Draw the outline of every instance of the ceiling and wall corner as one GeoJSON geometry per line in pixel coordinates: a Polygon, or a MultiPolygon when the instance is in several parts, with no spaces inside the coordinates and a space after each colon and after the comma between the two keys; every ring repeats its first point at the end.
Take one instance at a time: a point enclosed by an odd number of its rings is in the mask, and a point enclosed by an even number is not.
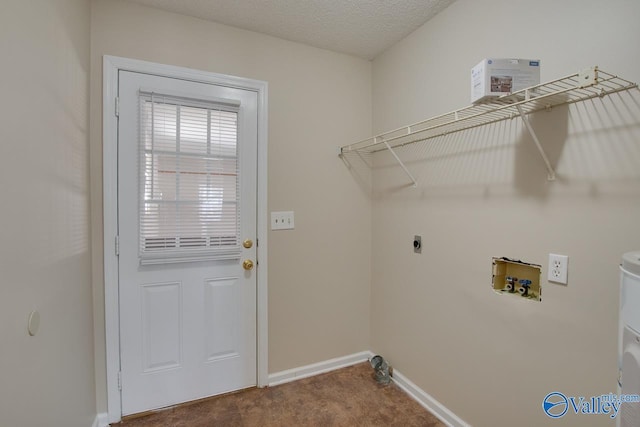
{"type": "Polygon", "coordinates": [[[333,51],[358,56],[370,60],[396,43],[450,5],[456,0],[361,0],[355,1],[333,0],[241,0],[127,0],[176,13],[191,16],[333,51]]]}

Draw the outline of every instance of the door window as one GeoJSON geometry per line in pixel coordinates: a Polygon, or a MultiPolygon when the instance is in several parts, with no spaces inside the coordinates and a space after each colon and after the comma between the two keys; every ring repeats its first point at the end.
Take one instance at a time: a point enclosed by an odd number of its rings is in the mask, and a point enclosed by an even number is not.
{"type": "Polygon", "coordinates": [[[240,221],[238,159],[238,106],[221,102],[210,102],[154,93],[140,92],[139,98],[140,110],[139,166],[140,170],[139,197],[140,201],[139,212],[140,236],[139,256],[142,264],[151,264],[223,259],[236,259],[240,257],[240,221]]]}

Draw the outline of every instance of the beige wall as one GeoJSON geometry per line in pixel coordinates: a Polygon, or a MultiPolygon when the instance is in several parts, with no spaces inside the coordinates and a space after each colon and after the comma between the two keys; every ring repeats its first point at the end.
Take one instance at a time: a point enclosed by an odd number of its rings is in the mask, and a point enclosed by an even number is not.
{"type": "MultiPolygon", "coordinates": [[[[561,421],[548,419],[541,409],[542,398],[551,391],[587,397],[616,391],[617,370],[616,355],[619,260],[623,252],[640,248],[640,94],[639,90],[535,115],[532,122],[558,171],[558,180],[547,183],[544,165],[518,120],[477,129],[408,148],[400,153],[420,183],[418,189],[407,188],[404,174],[384,155],[377,158],[374,174],[371,334],[372,350],[384,354],[395,367],[463,419],[477,427],[514,426],[613,426],[608,417],[566,415],[561,421]],[[537,303],[497,295],[490,289],[492,256],[514,257],[543,265],[543,302],[537,303]],[[547,256],[551,252],[569,255],[569,286],[562,286],[546,282],[547,256]],[[414,234],[422,234],[422,255],[413,254],[411,243],[414,234]]],[[[470,68],[485,57],[541,58],[542,81],[562,77],[592,64],[639,83],[640,65],[636,44],[640,37],[640,1],[561,1],[460,0],[373,62],[374,131],[384,131],[468,105],[470,68]]]]}
{"type": "Polygon", "coordinates": [[[88,140],[89,38],[90,2],[85,0],[56,0],[30,1],[12,0],[2,2],[0,17],[0,54],[3,66],[0,88],[3,98],[0,108],[2,123],[0,130],[0,198],[2,205],[0,236],[0,270],[3,276],[0,291],[0,324],[2,376],[0,382],[0,426],[91,426],[95,416],[93,321],[91,302],[88,165],[88,140]],[[37,336],[30,337],[27,332],[27,320],[31,310],[38,310],[42,318],[37,336]]]}
{"type": "Polygon", "coordinates": [[[180,66],[267,81],[269,86],[268,210],[295,210],[295,231],[269,232],[269,369],[271,373],[369,349],[369,317],[371,200],[338,158],[336,148],[349,141],[366,137],[371,133],[371,62],[217,24],[120,1],[95,0],[92,5],[91,112],[91,166],[94,304],[96,316],[96,339],[98,411],[105,411],[104,325],[102,263],[102,167],[101,148],[102,56],[106,54],[180,66]]]}

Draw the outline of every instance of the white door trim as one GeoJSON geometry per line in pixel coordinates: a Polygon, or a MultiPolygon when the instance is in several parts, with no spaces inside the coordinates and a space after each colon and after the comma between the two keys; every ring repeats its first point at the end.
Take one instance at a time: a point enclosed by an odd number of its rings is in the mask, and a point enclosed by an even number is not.
{"type": "Polygon", "coordinates": [[[118,123],[116,115],[116,100],[118,92],[118,71],[123,70],[183,79],[243,89],[256,92],[258,97],[257,239],[259,243],[257,247],[257,260],[260,267],[256,270],[257,276],[257,382],[259,387],[268,386],[268,374],[267,257],[267,168],[268,111],[267,106],[268,87],[266,82],[125,58],[104,55],[103,60],[103,209],[105,325],[107,388],[107,407],[109,423],[119,422],[121,418],[121,398],[119,388],[120,354],[118,295],[118,260],[116,255],[115,238],[117,234],[117,145],[118,123]]]}

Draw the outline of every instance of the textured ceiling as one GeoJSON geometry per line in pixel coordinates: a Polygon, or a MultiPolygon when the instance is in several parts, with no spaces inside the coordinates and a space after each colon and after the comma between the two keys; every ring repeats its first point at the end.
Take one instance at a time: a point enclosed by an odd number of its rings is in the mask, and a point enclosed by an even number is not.
{"type": "Polygon", "coordinates": [[[368,59],[373,58],[409,34],[456,0],[179,0],[128,0],[133,2],[155,7],[172,12],[196,17],[330,50],[354,55],[368,59]]]}

